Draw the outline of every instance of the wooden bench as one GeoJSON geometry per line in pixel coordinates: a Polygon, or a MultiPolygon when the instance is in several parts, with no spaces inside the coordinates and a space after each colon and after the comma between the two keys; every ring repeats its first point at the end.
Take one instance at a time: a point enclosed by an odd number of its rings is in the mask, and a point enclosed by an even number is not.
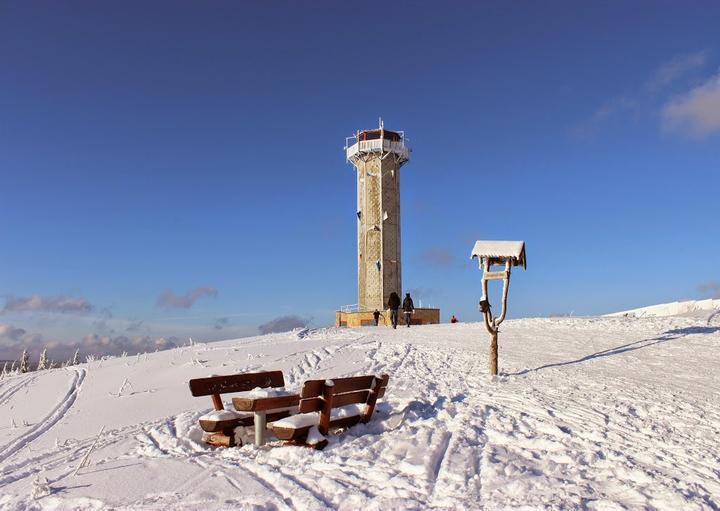
{"type": "Polygon", "coordinates": [[[298,445],[308,445],[322,450],[327,444],[327,440],[312,442],[307,441],[308,434],[313,426],[317,426],[321,435],[326,435],[330,429],[348,427],[360,422],[367,423],[371,419],[377,400],[384,396],[389,377],[388,375],[377,376],[369,375],[357,377],[339,378],[329,380],[310,380],[305,382],[300,395],[299,414],[271,425],[277,438],[298,445]],[[333,409],[340,409],[354,404],[360,405],[356,411],[344,409],[340,414],[333,414],[333,409]]]}
{"type": "MultiPolygon", "coordinates": [[[[234,431],[235,427],[256,425],[256,443],[258,438],[264,442],[264,434],[265,420],[273,421],[286,417],[291,414],[287,410],[271,412],[265,416],[265,410],[296,406],[300,397],[296,396],[284,396],[262,399],[266,407],[263,411],[258,410],[251,404],[247,404],[254,400],[246,398],[237,398],[233,400],[236,408],[244,403],[249,407],[248,413],[233,418],[217,420],[200,420],[200,426],[206,432],[211,434],[206,436],[205,441],[212,445],[228,447],[236,445],[234,431]],[[262,425],[256,420],[260,414],[262,425]],[[257,431],[262,426],[263,430],[257,431]]],[[[211,396],[215,411],[221,411],[225,410],[222,400],[220,396],[224,394],[250,391],[258,387],[263,388],[273,388],[284,387],[285,383],[282,371],[271,371],[266,372],[239,374],[193,379],[188,382],[192,396],[211,396]]],[[[234,414],[237,412],[230,412],[226,415],[234,414]]]]}

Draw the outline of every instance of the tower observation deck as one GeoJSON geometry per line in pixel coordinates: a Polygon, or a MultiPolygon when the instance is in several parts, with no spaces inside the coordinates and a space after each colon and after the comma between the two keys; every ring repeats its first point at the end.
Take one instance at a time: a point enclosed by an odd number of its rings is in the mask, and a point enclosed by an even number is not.
{"type": "Polygon", "coordinates": [[[400,168],[410,159],[410,152],[404,132],[387,130],[380,119],[379,128],[357,131],[355,135],[346,139],[346,159],[355,167],[357,178],[358,305],[358,312],[387,309],[390,293],[395,292],[402,297],[402,284],[400,214],[400,168]]]}

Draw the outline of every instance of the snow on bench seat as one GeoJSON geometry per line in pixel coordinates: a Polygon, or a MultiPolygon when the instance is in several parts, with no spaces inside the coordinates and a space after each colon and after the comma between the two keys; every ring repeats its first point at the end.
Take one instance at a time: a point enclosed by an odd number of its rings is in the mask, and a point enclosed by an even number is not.
{"type": "Polygon", "coordinates": [[[295,392],[288,391],[284,387],[268,388],[263,388],[257,387],[252,390],[238,393],[232,400],[235,409],[241,411],[261,411],[272,410],[273,412],[286,411],[293,413],[297,412],[297,405],[299,401],[299,395],[295,392]]]}
{"type": "MultiPolygon", "coordinates": [[[[298,429],[318,425],[320,418],[320,412],[312,412],[294,415],[271,423],[273,427],[293,429],[298,429]]],[[[331,421],[336,419],[350,417],[359,416],[363,413],[365,405],[356,403],[333,409],[331,415],[331,421]]]]}
{"type": "Polygon", "coordinates": [[[369,421],[374,410],[376,400],[384,394],[388,379],[387,375],[380,376],[368,375],[327,380],[310,380],[305,382],[302,389],[299,407],[302,413],[273,422],[272,427],[273,431],[279,439],[322,448],[328,443],[324,438],[330,428],[342,428],[369,421]]]}
{"type": "Polygon", "coordinates": [[[218,421],[231,420],[250,416],[251,414],[246,413],[242,413],[231,410],[223,409],[225,410],[213,410],[199,417],[199,421],[218,421]]]}
{"type": "Polygon", "coordinates": [[[254,416],[250,413],[243,413],[232,410],[225,409],[221,410],[212,410],[199,417],[199,423],[204,432],[215,432],[232,429],[238,426],[244,426],[252,424],[254,416]]]}
{"type": "Polygon", "coordinates": [[[285,387],[271,388],[267,388],[255,387],[253,390],[235,393],[233,397],[254,399],[261,398],[265,398],[287,396],[296,394],[296,392],[292,392],[285,389],[285,387]]]}

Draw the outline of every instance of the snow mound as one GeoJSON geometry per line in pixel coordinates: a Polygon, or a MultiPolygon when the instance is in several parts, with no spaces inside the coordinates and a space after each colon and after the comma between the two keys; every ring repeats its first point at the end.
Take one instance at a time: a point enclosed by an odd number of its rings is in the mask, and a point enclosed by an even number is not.
{"type": "Polygon", "coordinates": [[[699,315],[696,313],[701,313],[707,311],[716,311],[720,310],[720,299],[708,299],[704,300],[695,300],[666,303],[618,312],[605,315],[607,317],[616,317],[620,316],[627,317],[662,317],[686,315],[699,315]]]}

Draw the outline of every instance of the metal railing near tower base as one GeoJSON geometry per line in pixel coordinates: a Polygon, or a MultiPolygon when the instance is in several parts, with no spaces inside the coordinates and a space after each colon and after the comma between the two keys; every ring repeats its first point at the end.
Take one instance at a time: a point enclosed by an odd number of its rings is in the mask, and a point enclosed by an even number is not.
{"type": "Polygon", "coordinates": [[[360,312],[359,305],[360,304],[351,304],[349,305],[344,305],[340,307],[340,312],[348,313],[359,312],[360,312]]]}
{"type": "MultiPolygon", "coordinates": [[[[339,311],[345,313],[369,312],[373,312],[372,308],[364,310],[359,307],[359,304],[350,304],[348,305],[344,305],[340,306],[339,311]]],[[[420,301],[419,306],[415,309],[433,309],[438,308],[431,304],[427,304],[423,306],[422,301],[420,301]]],[[[383,311],[388,309],[379,309],[383,311]]]]}

